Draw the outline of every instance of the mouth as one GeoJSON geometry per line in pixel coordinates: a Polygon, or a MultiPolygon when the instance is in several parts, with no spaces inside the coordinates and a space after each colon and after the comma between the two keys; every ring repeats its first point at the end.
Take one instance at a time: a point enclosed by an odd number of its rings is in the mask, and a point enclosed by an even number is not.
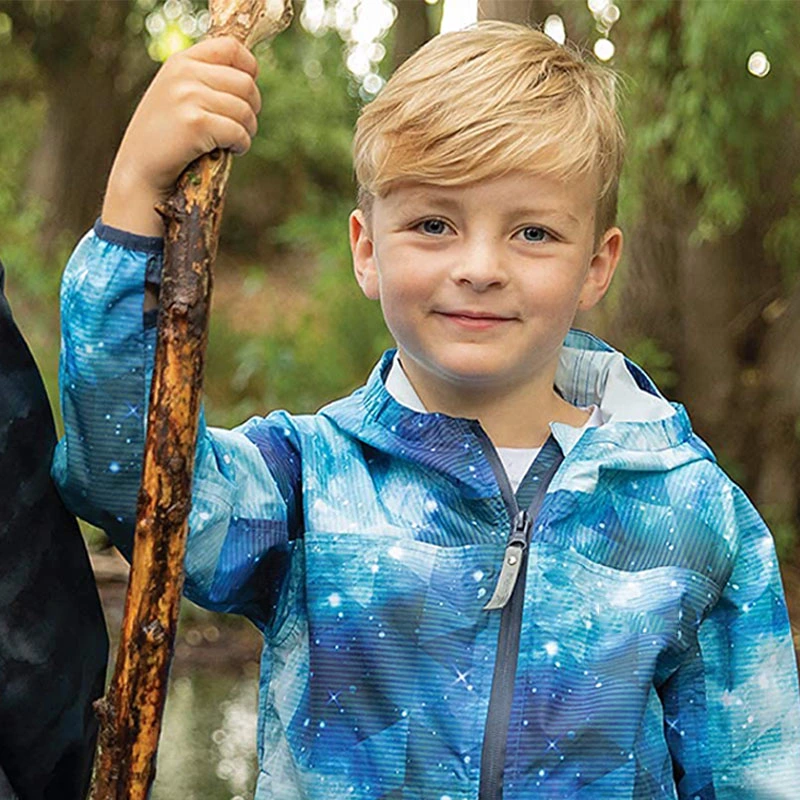
{"type": "Polygon", "coordinates": [[[506,323],[513,321],[516,317],[506,315],[502,315],[490,312],[458,309],[460,310],[437,311],[436,314],[440,316],[446,320],[462,327],[474,330],[483,330],[500,326],[506,323]]]}

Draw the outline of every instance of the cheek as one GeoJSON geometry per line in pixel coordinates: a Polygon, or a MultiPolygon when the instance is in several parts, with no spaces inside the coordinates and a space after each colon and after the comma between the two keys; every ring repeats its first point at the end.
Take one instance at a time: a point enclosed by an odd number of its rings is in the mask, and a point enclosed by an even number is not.
{"type": "Polygon", "coordinates": [[[386,270],[380,273],[380,301],[383,316],[387,327],[396,341],[406,347],[414,348],[413,344],[421,335],[426,310],[429,306],[429,295],[420,284],[414,271],[402,271],[386,270]]]}
{"type": "Polygon", "coordinates": [[[531,281],[526,284],[524,292],[525,298],[524,302],[526,312],[531,320],[539,320],[557,331],[570,328],[576,314],[582,286],[577,280],[566,281],[557,279],[552,276],[541,276],[538,280],[531,281]]]}
{"type": "Polygon", "coordinates": [[[585,279],[585,269],[574,260],[554,262],[526,272],[524,279],[524,292],[532,306],[557,306],[568,305],[579,298],[585,279]]]}
{"type": "Polygon", "coordinates": [[[408,326],[410,322],[418,313],[418,301],[413,292],[413,287],[409,287],[406,283],[400,283],[383,277],[380,287],[380,299],[383,315],[387,324],[391,330],[408,326]]]}
{"type": "Polygon", "coordinates": [[[400,313],[412,311],[415,307],[425,303],[430,294],[431,289],[425,275],[421,270],[407,266],[405,262],[398,264],[390,259],[385,258],[378,267],[378,281],[381,300],[383,308],[395,310],[400,313]]]}

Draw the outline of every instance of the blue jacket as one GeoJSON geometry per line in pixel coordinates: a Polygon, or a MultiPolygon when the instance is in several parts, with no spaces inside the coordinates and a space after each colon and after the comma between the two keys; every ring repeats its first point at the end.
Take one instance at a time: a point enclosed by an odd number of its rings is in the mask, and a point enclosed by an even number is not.
{"type": "MultiPolygon", "coordinates": [[[[586,332],[571,332],[566,341],[556,382],[568,402],[601,405],[606,424],[586,431],[553,423],[551,438],[527,479],[530,515],[521,514],[492,446],[476,421],[413,412],[392,399],[383,383],[393,354],[386,353],[363,388],[309,416],[276,412],[230,431],[200,427],[186,566],[186,594],[205,607],[248,615],[264,634],[258,733],[259,774],[256,798],[470,800],[547,798],[743,798],[761,800],[796,797],[800,783],[800,702],[794,650],[772,537],[746,497],[720,470],[707,446],[695,436],[683,408],[665,401],[641,369],[586,332]],[[484,609],[512,550],[524,562],[504,609],[484,609]]],[[[71,258],[63,282],[62,392],[67,434],[57,452],[53,473],[73,511],[107,530],[124,551],[130,552],[154,331],[152,316],[142,314],[144,280],[158,278],[159,242],[101,229],[86,236],[71,258]]]]}

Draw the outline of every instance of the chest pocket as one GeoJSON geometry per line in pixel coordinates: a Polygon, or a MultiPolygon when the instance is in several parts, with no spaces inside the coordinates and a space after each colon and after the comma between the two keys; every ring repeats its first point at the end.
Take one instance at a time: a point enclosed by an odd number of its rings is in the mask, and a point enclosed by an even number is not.
{"type": "MultiPolygon", "coordinates": [[[[656,700],[656,690],[671,673],[687,649],[696,645],[697,631],[707,609],[718,595],[713,582],[688,568],[665,566],[637,571],[618,570],[597,563],[576,552],[539,542],[531,550],[533,571],[526,602],[526,618],[519,670],[525,685],[524,717],[529,720],[530,737],[563,736],[566,743],[580,740],[585,748],[594,748],[610,758],[631,751],[656,700]]],[[[657,719],[651,732],[662,745],[663,720],[657,719]]]]}

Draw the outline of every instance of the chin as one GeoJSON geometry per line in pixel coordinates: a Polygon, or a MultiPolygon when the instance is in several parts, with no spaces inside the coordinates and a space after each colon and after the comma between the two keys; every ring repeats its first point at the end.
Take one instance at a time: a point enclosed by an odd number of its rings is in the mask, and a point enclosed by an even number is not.
{"type": "Polygon", "coordinates": [[[474,385],[476,387],[483,385],[492,385],[502,382],[503,372],[496,360],[480,358],[468,359],[462,358],[460,359],[444,359],[436,364],[435,373],[441,378],[454,383],[474,385]]]}

